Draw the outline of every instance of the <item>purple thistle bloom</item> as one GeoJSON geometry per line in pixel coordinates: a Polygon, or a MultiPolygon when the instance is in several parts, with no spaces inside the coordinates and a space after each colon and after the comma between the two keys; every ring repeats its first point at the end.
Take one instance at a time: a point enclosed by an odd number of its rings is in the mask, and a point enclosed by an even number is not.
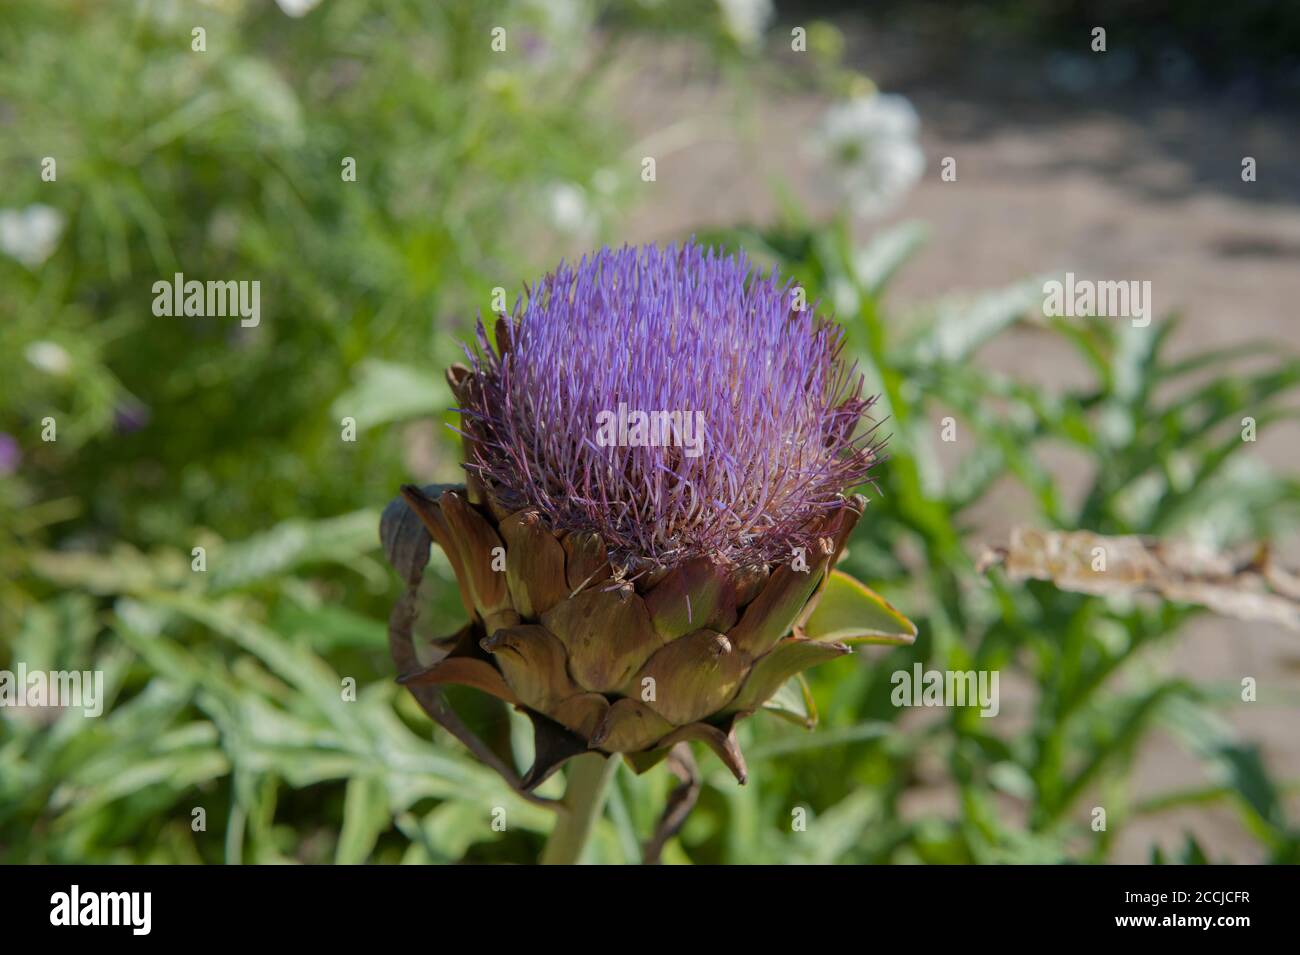
{"type": "Polygon", "coordinates": [[[862,376],[842,359],[843,330],[808,308],[792,311],[794,282],[759,275],[745,254],[728,258],[690,242],[683,246],[605,249],[545,276],[497,327],[495,350],[480,319],[462,399],[463,426],[472,448],[466,466],[508,510],[536,506],[556,530],[599,533],[616,563],[663,565],[701,556],[742,566],[788,559],[792,548],[811,542],[821,518],[867,477],[878,450],[861,426],[872,400],[862,398],[862,376]],[[638,413],[667,412],[640,429],[626,424],[638,413]]]}
{"type": "Polygon", "coordinates": [[[123,433],[129,433],[141,430],[146,427],[152,417],[151,410],[148,406],[134,399],[129,399],[118,405],[114,413],[114,424],[117,431],[123,433]]]}
{"type": "Polygon", "coordinates": [[[17,470],[22,458],[21,450],[15,438],[8,433],[0,432],[0,476],[6,476],[13,473],[17,470]]]}

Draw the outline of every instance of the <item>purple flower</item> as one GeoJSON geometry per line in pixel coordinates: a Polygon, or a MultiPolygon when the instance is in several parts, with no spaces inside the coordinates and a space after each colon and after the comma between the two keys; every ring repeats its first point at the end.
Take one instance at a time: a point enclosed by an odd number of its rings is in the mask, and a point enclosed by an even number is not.
{"type": "Polygon", "coordinates": [[[128,399],[120,404],[115,410],[114,417],[115,429],[121,433],[130,433],[143,429],[151,419],[151,409],[146,405],[133,399],[128,399]]]}
{"type": "Polygon", "coordinates": [[[789,559],[792,548],[810,542],[818,520],[851,488],[866,481],[878,449],[861,426],[872,401],[862,398],[862,378],[842,358],[842,329],[801,305],[795,285],[773,273],[763,278],[744,255],[729,258],[691,242],[682,246],[605,249],[543,277],[497,326],[495,350],[481,321],[462,394],[462,424],[472,449],[466,466],[508,510],[536,506],[556,530],[598,532],[618,563],[663,565],[699,555],[743,565],[789,559]]]}
{"type": "Polygon", "coordinates": [[[6,476],[15,472],[21,462],[22,454],[16,439],[8,433],[0,432],[0,477],[6,476]]]}

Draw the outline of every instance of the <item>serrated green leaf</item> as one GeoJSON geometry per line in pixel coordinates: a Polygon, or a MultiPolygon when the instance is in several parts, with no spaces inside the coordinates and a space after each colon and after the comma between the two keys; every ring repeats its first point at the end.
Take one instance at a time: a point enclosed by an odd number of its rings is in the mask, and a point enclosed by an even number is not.
{"type": "Polygon", "coordinates": [[[345,562],[379,547],[376,531],[380,514],[375,510],[363,510],[317,521],[285,521],[264,532],[215,550],[208,557],[208,569],[211,587],[215,590],[223,590],[260,582],[312,562],[334,561],[345,562]]]}

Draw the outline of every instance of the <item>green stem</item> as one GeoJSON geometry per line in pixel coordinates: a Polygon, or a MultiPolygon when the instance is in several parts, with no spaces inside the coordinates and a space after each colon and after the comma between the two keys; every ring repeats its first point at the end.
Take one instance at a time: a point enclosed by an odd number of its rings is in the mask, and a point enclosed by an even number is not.
{"type": "Polygon", "coordinates": [[[608,783],[612,777],[618,761],[593,752],[574,757],[566,770],[567,788],[559,810],[557,822],[542,853],[540,861],[544,865],[576,864],[580,859],[596,820],[602,812],[608,783]]]}

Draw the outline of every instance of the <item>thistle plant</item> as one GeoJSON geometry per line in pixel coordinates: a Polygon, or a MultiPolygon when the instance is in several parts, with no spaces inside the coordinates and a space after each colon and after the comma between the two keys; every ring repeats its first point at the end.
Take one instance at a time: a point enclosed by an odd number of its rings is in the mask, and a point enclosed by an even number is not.
{"type": "Polygon", "coordinates": [[[804,305],[802,290],[776,273],[762,276],[745,256],[726,257],[690,242],[682,247],[606,249],[547,275],[490,332],[481,319],[466,361],[447,373],[459,406],[466,478],[464,486],[407,487],[385,514],[384,543],[410,588],[393,616],[393,645],[404,682],[431,713],[513,781],[509,765],[455,719],[436,688],[451,684],[470,686],[524,711],[536,729],[536,762],[517,784],[528,793],[568,758],[591,753],[571,774],[565,819],[578,819],[555,861],[576,858],[613,755],[643,773],[685,742],[702,742],[744,783],[748,772],[734,732],[737,721],[766,708],[811,726],[816,713],[801,672],[847,653],[855,642],[910,643],[916,628],[878,596],[834,568],[868,502],[858,493],[881,458],[862,378],[845,358],[842,329],[804,305]],[[443,550],[456,576],[468,623],[450,638],[418,651],[409,641],[429,539],[443,550]]]}

